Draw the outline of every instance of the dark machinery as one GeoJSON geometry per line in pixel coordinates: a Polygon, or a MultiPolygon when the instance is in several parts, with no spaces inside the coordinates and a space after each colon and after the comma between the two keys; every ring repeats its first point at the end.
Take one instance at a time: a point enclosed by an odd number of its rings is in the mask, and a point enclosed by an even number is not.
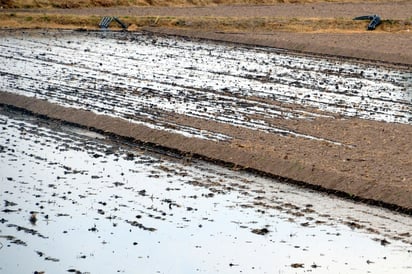
{"type": "Polygon", "coordinates": [[[99,27],[102,29],[107,29],[112,21],[114,21],[118,23],[123,29],[127,29],[128,26],[126,24],[116,17],[108,17],[106,16],[102,18],[99,24],[99,27]]]}
{"type": "Polygon", "coordinates": [[[356,17],[352,20],[371,20],[369,24],[368,25],[367,30],[375,30],[376,27],[380,24],[381,24],[381,20],[379,16],[377,15],[365,15],[367,16],[362,16],[356,17]]]}

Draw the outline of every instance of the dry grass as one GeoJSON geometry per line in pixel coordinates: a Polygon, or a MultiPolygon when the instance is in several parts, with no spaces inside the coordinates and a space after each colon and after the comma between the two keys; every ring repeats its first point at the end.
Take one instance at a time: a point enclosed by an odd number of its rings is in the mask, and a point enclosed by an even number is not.
{"type": "Polygon", "coordinates": [[[87,28],[91,29],[96,28],[100,20],[100,17],[92,16],[69,16],[37,14],[20,14],[11,13],[7,14],[0,14],[0,28],[6,28],[10,29],[21,28],[60,28],[64,29],[81,28],[87,28]]]}
{"type": "MultiPolygon", "coordinates": [[[[242,4],[265,4],[288,3],[304,3],[327,2],[388,2],[388,0],[59,0],[55,1],[45,0],[0,0],[0,7],[7,8],[72,8],[95,7],[131,6],[202,6],[219,5],[242,4]]],[[[390,0],[393,2],[404,1],[402,0],[390,0]]]]}
{"type": "MultiPolygon", "coordinates": [[[[165,17],[147,16],[139,17],[120,17],[123,21],[130,25],[130,29],[133,30],[145,27],[162,27],[210,31],[235,32],[271,32],[275,31],[298,32],[304,33],[311,32],[349,33],[365,31],[367,22],[333,18],[273,18],[263,17],[247,18],[225,17],[175,17],[171,16],[165,17]]],[[[97,29],[101,17],[95,16],[80,16],[70,15],[27,13],[0,13],[0,28],[76,28],[97,29]]],[[[379,26],[375,32],[401,32],[411,30],[412,26],[409,21],[397,20],[386,20],[379,26]]],[[[110,28],[117,28],[118,26],[113,23],[110,28]]]]}
{"type": "MultiPolygon", "coordinates": [[[[342,33],[365,31],[367,22],[340,18],[284,18],[262,17],[247,18],[237,17],[208,17],[204,16],[196,17],[185,17],[167,16],[160,17],[136,16],[120,18],[136,29],[143,27],[152,26],[189,29],[207,31],[242,32],[265,32],[278,31],[301,32],[329,32],[342,33]]],[[[125,6],[174,6],[234,4],[270,4],[287,2],[292,3],[327,2],[385,2],[389,0],[170,0],[166,1],[158,0],[60,0],[56,1],[42,0],[0,0],[0,6],[19,8],[67,8],[125,6]]],[[[56,13],[50,14],[31,13],[15,11],[11,12],[3,9],[0,15],[0,28],[82,28],[93,29],[97,28],[100,18],[96,16],[65,15],[56,13]]],[[[398,32],[407,31],[412,28],[410,21],[394,20],[386,20],[375,32],[398,32]]],[[[116,28],[115,23],[111,27],[116,28]]]]}
{"type": "MultiPolygon", "coordinates": [[[[308,32],[329,32],[337,33],[360,32],[366,30],[367,22],[357,21],[346,19],[326,18],[328,19],[314,18],[277,18],[259,17],[251,18],[219,17],[152,17],[136,17],[134,18],[128,18],[128,22],[140,27],[149,26],[154,26],[178,28],[199,30],[204,31],[243,32],[269,32],[278,31],[307,33],[308,32]]],[[[409,21],[395,20],[385,20],[382,25],[377,28],[377,32],[399,32],[411,30],[412,26],[409,21]]]]}

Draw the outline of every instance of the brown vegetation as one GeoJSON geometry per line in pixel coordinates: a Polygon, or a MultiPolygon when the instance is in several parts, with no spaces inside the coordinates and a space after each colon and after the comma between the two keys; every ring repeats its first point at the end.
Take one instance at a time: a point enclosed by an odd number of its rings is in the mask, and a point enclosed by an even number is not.
{"type": "MultiPolygon", "coordinates": [[[[240,32],[257,31],[261,32],[280,31],[284,31],[305,33],[309,32],[314,33],[324,32],[345,33],[351,33],[365,31],[367,22],[340,18],[284,18],[254,17],[250,18],[236,17],[213,17],[209,16],[193,17],[171,16],[125,16],[119,18],[129,25],[131,29],[146,27],[162,27],[186,29],[231,32],[240,32]]],[[[65,14],[13,13],[0,13],[0,28],[74,28],[97,29],[101,17],[92,15],[88,16],[65,14]]],[[[376,32],[407,32],[411,27],[410,22],[403,20],[385,20],[384,23],[377,28],[376,32]]],[[[114,23],[111,27],[115,28],[117,27],[114,23]]]]}
{"type": "MultiPolygon", "coordinates": [[[[192,15],[189,7],[186,14],[182,14],[179,7],[174,9],[179,11],[178,15],[170,10],[170,17],[168,13],[159,14],[155,11],[173,8],[153,8],[151,14],[138,14],[128,13],[132,6],[206,6],[244,4],[304,3],[339,2],[370,2],[374,3],[383,2],[387,3],[398,2],[404,2],[405,0],[292,0],[171,0],[167,1],[161,0],[61,0],[57,1],[43,0],[0,0],[0,6],[4,7],[0,13],[0,28],[82,28],[93,29],[97,27],[102,14],[95,13],[96,10],[104,10],[94,7],[129,6],[124,9],[119,18],[131,26],[130,30],[146,27],[161,27],[207,31],[234,32],[265,32],[282,31],[302,33],[354,33],[366,30],[367,21],[354,21],[347,17],[326,14],[320,15],[313,11],[309,16],[306,12],[296,15],[278,14],[274,16],[269,14],[261,15],[257,13],[250,16],[243,16],[242,12],[226,14],[215,14],[214,10],[202,14],[192,15]],[[17,8],[12,11],[6,8],[17,8]]],[[[399,17],[389,20],[385,19],[383,23],[375,32],[389,32],[394,33],[410,31],[412,23],[410,19],[399,17]]],[[[225,6],[218,9],[228,8],[236,6],[225,6]]],[[[294,9],[294,5],[289,5],[290,9],[294,9]]],[[[300,5],[301,8],[307,5],[300,5]]],[[[115,23],[111,27],[115,27],[115,23]]]]}
{"type": "MultiPolygon", "coordinates": [[[[0,0],[0,7],[7,8],[74,8],[97,7],[129,6],[199,6],[222,5],[245,4],[255,5],[256,4],[266,4],[289,3],[305,3],[328,2],[388,2],[388,0],[60,0],[56,1],[46,0],[0,0]]],[[[400,2],[405,0],[391,0],[391,2],[400,2]]]]}

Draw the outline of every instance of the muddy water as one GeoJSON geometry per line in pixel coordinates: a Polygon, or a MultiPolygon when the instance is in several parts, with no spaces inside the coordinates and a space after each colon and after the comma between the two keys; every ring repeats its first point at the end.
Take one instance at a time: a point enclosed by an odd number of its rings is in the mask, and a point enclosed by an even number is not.
{"type": "Polygon", "coordinates": [[[0,85],[2,90],[39,98],[67,106],[84,109],[124,118],[136,123],[193,137],[222,141],[231,137],[222,134],[176,124],[167,119],[171,115],[178,114],[279,134],[294,134],[300,137],[314,138],[314,136],[301,136],[270,123],[270,119],[312,119],[316,117],[337,115],[412,124],[412,75],[410,71],[303,56],[297,56],[275,49],[246,47],[235,45],[156,36],[139,33],[85,32],[56,32],[38,31],[22,33],[3,32],[0,36],[0,85]],[[297,105],[306,109],[292,107],[297,105]]]}
{"type": "Polygon", "coordinates": [[[278,273],[406,273],[412,271],[412,218],[381,209],[353,203],[295,187],[266,178],[227,169],[198,161],[190,161],[147,151],[91,132],[29,117],[2,109],[0,116],[0,273],[32,273],[39,270],[48,273],[278,273]]]}

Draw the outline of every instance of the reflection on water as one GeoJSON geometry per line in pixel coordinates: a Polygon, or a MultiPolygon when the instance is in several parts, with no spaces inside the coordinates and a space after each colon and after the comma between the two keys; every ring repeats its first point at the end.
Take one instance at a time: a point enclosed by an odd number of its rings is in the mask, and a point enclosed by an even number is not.
{"type": "Polygon", "coordinates": [[[81,273],[288,273],[304,272],[325,273],[405,273],[412,270],[412,221],[411,217],[330,197],[284,184],[268,179],[196,161],[188,163],[161,155],[146,152],[138,148],[112,141],[93,133],[4,112],[0,116],[0,210],[0,273],[32,273],[39,270],[48,273],[76,272],[81,273]]]}
{"type": "Polygon", "coordinates": [[[178,115],[276,134],[321,140],[318,136],[307,135],[292,131],[278,125],[275,119],[313,119],[338,115],[381,121],[412,124],[412,73],[407,70],[306,56],[296,56],[274,49],[218,43],[151,35],[140,33],[49,31],[37,31],[25,32],[0,32],[0,87],[5,91],[46,100],[64,106],[88,110],[98,113],[122,118],[134,123],[186,136],[225,142],[233,138],[215,129],[211,131],[187,124],[178,123],[172,118],[178,115]]]}

